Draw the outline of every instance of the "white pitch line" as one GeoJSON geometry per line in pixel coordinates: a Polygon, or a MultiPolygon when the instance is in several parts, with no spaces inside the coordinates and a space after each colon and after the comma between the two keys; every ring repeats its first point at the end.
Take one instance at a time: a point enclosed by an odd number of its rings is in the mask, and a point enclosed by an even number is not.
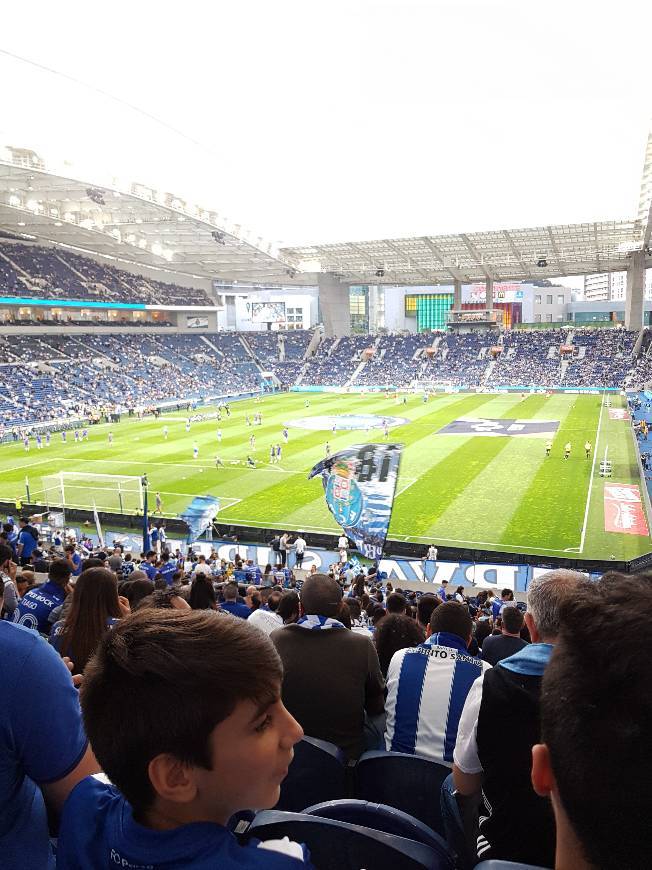
{"type": "Polygon", "coordinates": [[[583,552],[590,505],[591,496],[594,478],[594,471],[598,453],[598,447],[603,410],[604,410],[605,395],[603,391],[602,397],[601,408],[596,433],[593,459],[591,469],[591,473],[587,496],[579,549],[580,554],[583,552]]]}
{"type": "Polygon", "coordinates": [[[514,552],[530,550],[537,552],[548,553],[563,553],[568,551],[566,550],[547,548],[539,548],[530,546],[525,544],[513,545],[504,543],[477,541],[470,541],[466,539],[456,539],[443,537],[436,535],[432,535],[428,537],[418,536],[407,536],[400,538],[394,538],[394,540],[402,540],[429,543],[435,540],[439,543],[459,543],[467,546],[496,547],[509,552],[514,552]]]}
{"type": "Polygon", "coordinates": [[[401,495],[418,480],[421,478],[415,478],[413,479],[407,479],[409,482],[401,489],[397,492],[396,491],[395,498],[396,498],[401,495]]]}

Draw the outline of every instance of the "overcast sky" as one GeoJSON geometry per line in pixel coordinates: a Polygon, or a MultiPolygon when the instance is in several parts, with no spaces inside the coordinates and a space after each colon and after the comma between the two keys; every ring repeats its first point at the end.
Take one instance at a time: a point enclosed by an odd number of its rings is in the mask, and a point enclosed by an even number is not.
{"type": "Polygon", "coordinates": [[[86,82],[85,88],[0,54],[0,142],[28,147],[184,194],[284,244],[480,230],[635,216],[644,151],[652,111],[649,64],[652,3],[513,0],[390,0],[223,2],[52,2],[4,4],[0,47],[86,82]],[[100,89],[160,120],[162,124],[93,90],[100,89]]]}

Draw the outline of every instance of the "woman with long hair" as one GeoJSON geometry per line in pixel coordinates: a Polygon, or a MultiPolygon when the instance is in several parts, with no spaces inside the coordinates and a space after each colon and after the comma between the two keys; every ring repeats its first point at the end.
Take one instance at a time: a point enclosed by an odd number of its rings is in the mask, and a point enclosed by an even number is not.
{"type": "Polygon", "coordinates": [[[209,578],[202,574],[198,574],[192,582],[188,600],[191,609],[208,609],[217,610],[217,601],[214,587],[212,582],[209,578]]]}
{"type": "Polygon", "coordinates": [[[61,655],[70,658],[73,664],[73,674],[81,674],[106,631],[119,619],[129,614],[130,608],[128,600],[118,595],[117,576],[106,568],[95,567],[83,571],[78,577],[73,590],[71,605],[65,619],[55,623],[50,634],[50,642],[61,655]]]}
{"type": "Polygon", "coordinates": [[[415,647],[424,641],[424,634],[422,629],[415,620],[402,614],[389,614],[383,618],[377,626],[374,636],[375,643],[382,672],[386,676],[391,659],[396,651],[409,647],[415,647]]]}

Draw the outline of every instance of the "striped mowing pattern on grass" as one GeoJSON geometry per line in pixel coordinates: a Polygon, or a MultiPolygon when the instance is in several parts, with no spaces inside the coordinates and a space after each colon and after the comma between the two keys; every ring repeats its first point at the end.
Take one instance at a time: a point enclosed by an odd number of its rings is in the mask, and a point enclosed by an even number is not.
{"type": "Polygon", "coordinates": [[[185,433],[185,413],[170,414],[166,420],[124,418],[120,424],[89,427],[89,442],[63,444],[56,433],[49,448],[25,453],[20,443],[0,445],[0,498],[25,497],[25,475],[29,477],[32,498],[38,498],[42,477],[64,470],[105,474],[148,475],[151,495],[160,491],[165,516],[178,516],[194,495],[213,494],[222,500],[221,522],[336,532],[337,528],[325,504],[320,480],[307,481],[308,470],[324,455],[326,441],[334,452],[348,445],[383,439],[380,430],[328,432],[291,428],[288,445],[282,438],[283,423],[313,415],[362,413],[405,416],[410,422],[391,430],[390,440],[405,444],[389,538],[500,549],[517,553],[557,554],[580,549],[584,529],[583,557],[628,559],[649,551],[649,538],[604,532],[603,481],[595,477],[586,511],[592,463],[584,457],[583,444],[588,437],[602,458],[606,444],[614,467],[613,481],[640,484],[629,421],[613,421],[603,413],[599,444],[595,443],[602,398],[595,395],[441,394],[423,404],[421,396],[410,396],[405,406],[381,395],[310,394],[310,408],[305,407],[306,395],[289,393],[265,398],[260,405],[250,400],[232,404],[232,418],[197,422],[185,433]],[[560,422],[550,459],[545,457],[545,438],[437,434],[447,423],[465,417],[553,420],[560,422]],[[280,465],[269,465],[269,446],[280,442],[283,452],[280,465]],[[244,420],[262,410],[263,425],[249,428],[244,420]],[[566,463],[562,457],[565,440],[573,442],[572,456],[566,463]],[[256,457],[258,468],[250,469],[243,463],[250,452],[256,457]],[[192,445],[197,442],[200,458],[193,460],[192,445]],[[257,438],[254,451],[248,446],[251,433],[257,438]],[[114,433],[114,445],[108,445],[108,429],[114,433]],[[215,468],[216,454],[226,466],[215,468]],[[167,441],[163,436],[163,425],[170,429],[167,441]],[[222,430],[222,442],[217,441],[217,428],[222,430]]]}

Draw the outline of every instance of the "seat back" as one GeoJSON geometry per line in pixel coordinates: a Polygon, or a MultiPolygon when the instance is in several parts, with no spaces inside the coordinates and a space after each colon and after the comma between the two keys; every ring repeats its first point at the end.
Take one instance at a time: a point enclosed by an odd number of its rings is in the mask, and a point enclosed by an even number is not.
{"type": "Polygon", "coordinates": [[[275,809],[293,812],[301,812],[306,806],[325,801],[335,800],[346,796],[346,771],[344,755],[338,747],[326,741],[309,737],[305,737],[294,746],[294,758],[288,769],[288,773],[281,786],[280,798],[275,809]]]}
{"type": "Polygon", "coordinates": [[[287,835],[291,840],[307,845],[312,863],[321,870],[359,870],[364,867],[380,870],[450,870],[450,865],[442,862],[433,849],[421,843],[359,826],[306,814],[280,812],[274,810],[259,812],[246,834],[247,838],[255,837],[261,840],[279,839],[287,835]]]}
{"type": "Polygon", "coordinates": [[[442,865],[448,860],[452,869],[454,865],[454,859],[444,839],[430,828],[417,819],[391,806],[359,800],[346,799],[321,803],[305,809],[304,814],[317,816],[364,827],[412,840],[428,846],[441,857],[442,865]]]}
{"type": "Polygon", "coordinates": [[[474,870],[543,870],[545,869],[535,865],[525,864],[514,862],[499,860],[486,860],[475,866],[474,870]]]}
{"type": "Polygon", "coordinates": [[[409,754],[394,752],[371,751],[363,754],[355,768],[355,797],[360,800],[389,805],[418,819],[438,834],[444,837],[444,830],[441,812],[440,797],[442,783],[451,772],[445,765],[409,754]]]}

